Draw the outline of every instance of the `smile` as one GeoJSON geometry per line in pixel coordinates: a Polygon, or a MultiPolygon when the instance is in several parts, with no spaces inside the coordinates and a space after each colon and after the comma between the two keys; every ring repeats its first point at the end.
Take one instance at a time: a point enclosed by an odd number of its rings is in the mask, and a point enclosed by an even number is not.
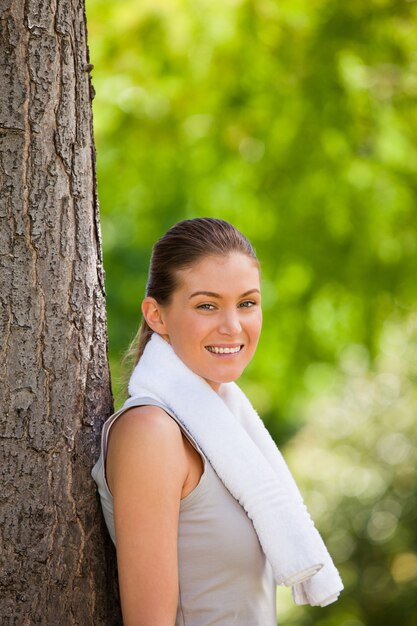
{"type": "Polygon", "coordinates": [[[243,345],[238,345],[240,346],[230,347],[229,347],[206,346],[206,349],[210,352],[217,354],[235,354],[239,352],[240,352],[243,347],[243,345]]]}

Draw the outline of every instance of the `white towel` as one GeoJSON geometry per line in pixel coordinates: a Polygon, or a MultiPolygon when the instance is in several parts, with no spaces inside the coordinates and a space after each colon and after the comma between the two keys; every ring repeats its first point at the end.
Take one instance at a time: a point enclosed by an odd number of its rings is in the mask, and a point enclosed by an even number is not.
{"type": "Polygon", "coordinates": [[[189,369],[177,356],[169,343],[154,332],[128,383],[130,396],[150,396],[164,403],[174,414],[183,427],[197,443],[228,490],[244,509],[252,522],[263,550],[272,567],[277,584],[291,585],[295,603],[324,606],[336,600],[343,587],[340,577],[323,542],[310,517],[290,471],[263,423],[244,394],[235,383],[224,383],[217,394],[207,382],[189,369]]]}

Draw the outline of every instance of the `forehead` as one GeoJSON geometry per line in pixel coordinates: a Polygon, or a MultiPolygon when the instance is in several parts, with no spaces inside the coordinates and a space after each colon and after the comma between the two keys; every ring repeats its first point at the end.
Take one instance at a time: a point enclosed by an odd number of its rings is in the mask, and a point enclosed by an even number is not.
{"type": "Polygon", "coordinates": [[[189,268],[178,272],[179,280],[179,290],[186,292],[191,292],[198,289],[220,293],[236,291],[242,293],[251,289],[260,289],[260,275],[258,261],[241,253],[232,253],[226,256],[207,256],[196,263],[189,268]]]}

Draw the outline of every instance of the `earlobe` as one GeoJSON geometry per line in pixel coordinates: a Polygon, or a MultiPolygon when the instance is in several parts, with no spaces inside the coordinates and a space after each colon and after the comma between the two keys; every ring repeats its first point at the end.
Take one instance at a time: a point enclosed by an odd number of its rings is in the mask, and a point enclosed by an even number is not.
{"type": "Polygon", "coordinates": [[[150,297],[146,297],[142,303],[142,313],[148,325],[151,329],[159,334],[165,334],[166,332],[165,324],[162,318],[160,305],[158,303],[154,298],[150,297]]]}

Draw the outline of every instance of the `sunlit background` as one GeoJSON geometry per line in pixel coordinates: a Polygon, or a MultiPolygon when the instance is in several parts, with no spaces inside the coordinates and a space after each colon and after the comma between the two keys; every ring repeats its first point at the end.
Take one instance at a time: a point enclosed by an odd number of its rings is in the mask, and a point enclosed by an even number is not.
{"type": "Polygon", "coordinates": [[[416,408],[417,404],[417,2],[384,0],[192,0],[87,0],[90,51],[95,89],[94,113],[104,257],[107,280],[110,358],[117,403],[122,400],[119,362],[137,328],[151,244],[177,220],[198,216],[214,216],[233,221],[254,243],[263,268],[264,330],[258,353],[241,381],[286,456],[347,586],[339,602],[324,609],[295,607],[287,590],[278,591],[278,623],[282,626],[417,626],[416,408]]]}

